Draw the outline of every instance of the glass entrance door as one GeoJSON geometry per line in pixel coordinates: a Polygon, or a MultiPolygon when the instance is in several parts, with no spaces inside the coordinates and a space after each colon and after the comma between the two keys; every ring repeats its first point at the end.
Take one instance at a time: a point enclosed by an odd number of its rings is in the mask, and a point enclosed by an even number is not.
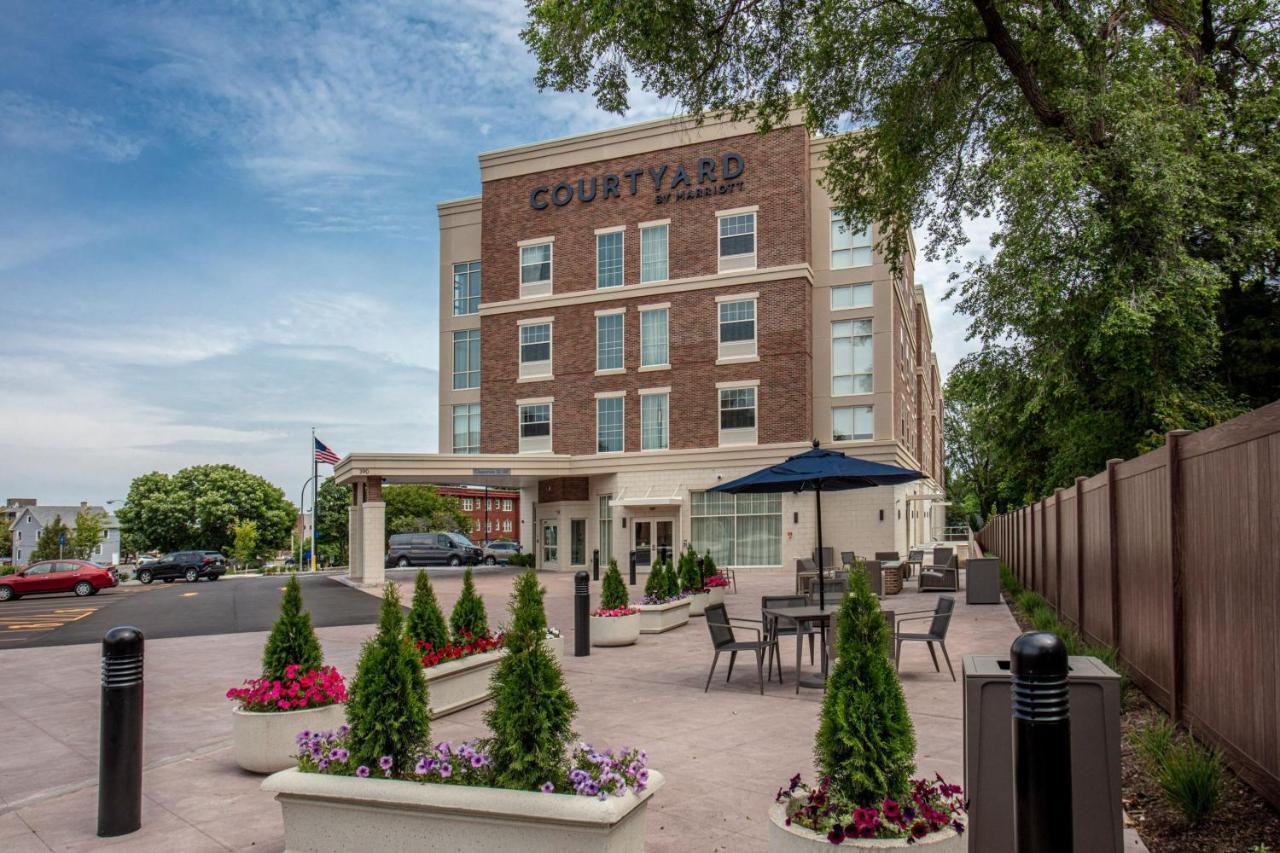
{"type": "Polygon", "coordinates": [[[634,536],[634,547],[637,566],[649,566],[652,561],[652,553],[654,533],[653,528],[653,522],[636,520],[633,524],[634,536]]]}
{"type": "Polygon", "coordinates": [[[634,546],[637,566],[650,566],[655,559],[665,561],[673,559],[674,535],[674,520],[635,520],[633,524],[634,536],[634,546]]]}
{"type": "Polygon", "coordinates": [[[670,520],[655,521],[655,542],[656,558],[663,561],[669,561],[673,558],[674,522],[670,520]]]}

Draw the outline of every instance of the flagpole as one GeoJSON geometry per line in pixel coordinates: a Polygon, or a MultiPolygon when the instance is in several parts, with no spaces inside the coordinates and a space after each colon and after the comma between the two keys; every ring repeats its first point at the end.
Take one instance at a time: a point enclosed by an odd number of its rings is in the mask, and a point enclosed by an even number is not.
{"type": "Polygon", "coordinates": [[[311,455],[313,471],[313,498],[311,544],[311,572],[316,572],[316,535],[318,523],[318,492],[320,485],[318,481],[318,466],[316,448],[315,427],[311,431],[311,455]]]}

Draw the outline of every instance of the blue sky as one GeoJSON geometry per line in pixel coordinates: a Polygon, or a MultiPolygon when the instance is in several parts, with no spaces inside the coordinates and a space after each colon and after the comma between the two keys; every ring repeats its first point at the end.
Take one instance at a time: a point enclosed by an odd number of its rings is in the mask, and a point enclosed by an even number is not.
{"type": "MultiPolygon", "coordinates": [[[[436,202],[479,192],[476,154],[492,148],[673,114],[677,108],[638,91],[626,119],[597,111],[589,97],[536,92],[532,63],[518,37],[525,10],[520,2],[140,2],[136,3],[0,0],[6,26],[0,30],[0,287],[5,297],[0,319],[0,496],[31,496],[49,504],[121,498],[136,474],[207,462],[232,462],[269,478],[294,498],[308,474],[307,443],[311,425],[334,450],[436,450],[437,288],[436,202]]],[[[945,268],[922,261],[918,277],[928,287],[943,372],[965,351],[964,324],[943,301],[945,268]]]]}

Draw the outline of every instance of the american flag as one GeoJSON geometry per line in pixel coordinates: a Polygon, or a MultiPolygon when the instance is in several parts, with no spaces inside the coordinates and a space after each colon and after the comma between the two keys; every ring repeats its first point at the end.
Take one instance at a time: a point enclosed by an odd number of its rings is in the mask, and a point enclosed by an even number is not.
{"type": "Polygon", "coordinates": [[[340,461],[340,457],[327,446],[317,439],[314,439],[314,443],[315,461],[332,465],[336,465],[340,461]]]}

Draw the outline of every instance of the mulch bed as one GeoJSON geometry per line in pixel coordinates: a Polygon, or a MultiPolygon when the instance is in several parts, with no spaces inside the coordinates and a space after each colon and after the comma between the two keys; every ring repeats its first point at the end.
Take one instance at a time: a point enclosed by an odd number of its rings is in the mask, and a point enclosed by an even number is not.
{"type": "MultiPolygon", "coordinates": [[[[1188,825],[1177,811],[1165,803],[1159,787],[1134,749],[1132,741],[1133,734],[1168,716],[1135,686],[1129,686],[1122,710],[1122,798],[1126,814],[1126,824],[1134,827],[1151,853],[1248,853],[1253,850],[1280,853],[1280,813],[1229,769],[1224,778],[1224,789],[1220,807],[1213,817],[1196,825],[1188,825]]],[[[1034,630],[1015,608],[1006,592],[1004,597],[1021,630],[1034,630]]]]}

